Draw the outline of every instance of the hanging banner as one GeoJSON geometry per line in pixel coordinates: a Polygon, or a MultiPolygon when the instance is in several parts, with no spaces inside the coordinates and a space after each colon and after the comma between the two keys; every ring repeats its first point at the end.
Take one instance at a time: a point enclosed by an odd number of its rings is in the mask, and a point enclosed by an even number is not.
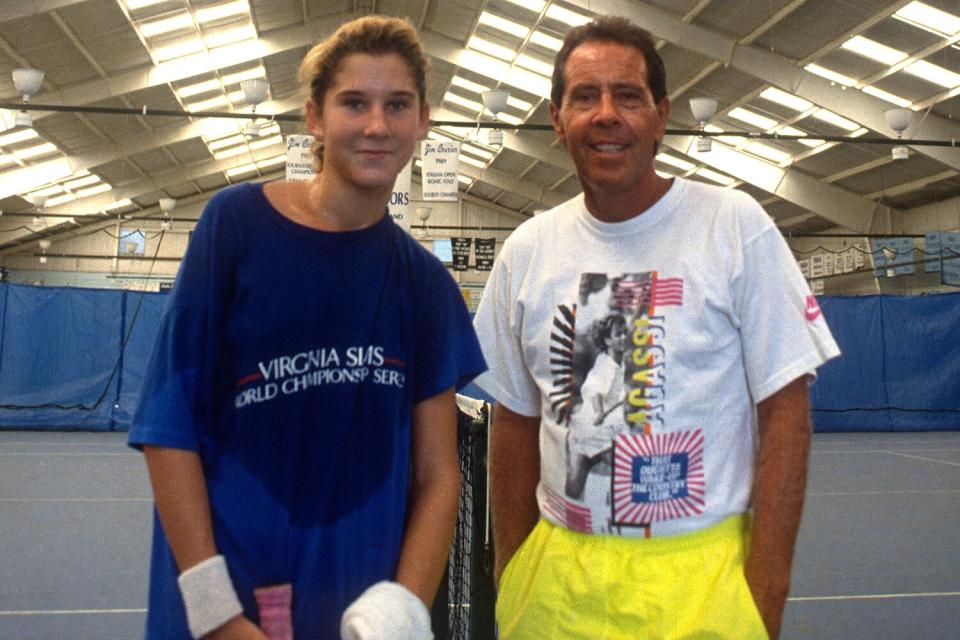
{"type": "Polygon", "coordinates": [[[421,152],[422,198],[426,201],[458,201],[458,181],[460,144],[458,141],[440,142],[425,139],[421,144],[421,152]]]}
{"type": "Polygon", "coordinates": [[[872,255],[874,264],[874,271],[875,277],[891,277],[903,275],[911,275],[915,273],[915,268],[913,264],[913,239],[909,237],[890,237],[888,238],[879,238],[871,240],[872,255]],[[886,248],[892,254],[889,258],[884,254],[886,248]]]}
{"type": "Polygon", "coordinates": [[[942,233],[938,231],[925,233],[924,260],[924,272],[938,272],[941,268],[941,263],[940,256],[942,248],[942,233]]]}
{"type": "Polygon", "coordinates": [[[398,174],[390,198],[388,208],[395,224],[399,226],[409,233],[411,221],[410,198],[411,185],[412,163],[412,158],[407,164],[398,174]]]}
{"type": "Polygon", "coordinates": [[[476,269],[479,271],[490,271],[493,265],[495,250],[495,238],[475,238],[475,253],[476,269]]]}
{"type": "Polygon", "coordinates": [[[312,179],[315,175],[313,159],[311,148],[315,137],[308,135],[300,135],[296,134],[287,136],[286,163],[286,181],[306,181],[312,179]]]}
{"type": "Polygon", "coordinates": [[[810,263],[809,259],[803,259],[798,261],[798,264],[800,268],[802,276],[806,279],[809,279],[810,275],[810,263]]]}
{"type": "Polygon", "coordinates": [[[455,237],[451,239],[452,241],[452,263],[454,271],[466,271],[468,267],[471,244],[471,238],[455,237]]]}
{"type": "Polygon", "coordinates": [[[960,233],[952,232],[945,232],[941,234],[941,283],[953,286],[960,286],[960,233]]]}

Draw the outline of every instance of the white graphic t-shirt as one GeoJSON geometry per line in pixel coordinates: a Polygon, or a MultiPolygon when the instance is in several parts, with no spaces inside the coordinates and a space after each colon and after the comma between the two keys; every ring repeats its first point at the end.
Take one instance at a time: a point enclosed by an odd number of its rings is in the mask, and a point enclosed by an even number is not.
{"type": "Polygon", "coordinates": [[[524,223],[508,238],[494,267],[474,320],[490,370],[476,382],[506,407],[520,414],[541,417],[541,479],[537,493],[542,516],[575,531],[633,536],[668,535],[701,529],[749,509],[755,453],[755,404],[840,353],[781,234],[761,207],[747,195],[677,178],[665,196],[643,214],[622,223],[601,223],[587,212],[581,196],[524,223]]]}

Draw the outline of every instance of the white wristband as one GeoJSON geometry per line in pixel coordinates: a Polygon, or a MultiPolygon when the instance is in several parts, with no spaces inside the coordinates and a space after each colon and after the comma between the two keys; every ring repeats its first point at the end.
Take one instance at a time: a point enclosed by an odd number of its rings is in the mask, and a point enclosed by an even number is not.
{"type": "Polygon", "coordinates": [[[225,558],[221,555],[215,555],[184,571],[178,578],[178,583],[184,602],[189,630],[193,638],[200,638],[243,612],[228,573],[225,558]]]}

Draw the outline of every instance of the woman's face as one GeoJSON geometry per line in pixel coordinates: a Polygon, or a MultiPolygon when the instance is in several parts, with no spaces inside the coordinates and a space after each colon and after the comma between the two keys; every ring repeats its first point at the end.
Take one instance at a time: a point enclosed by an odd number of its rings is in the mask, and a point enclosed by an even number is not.
{"type": "Polygon", "coordinates": [[[331,172],[337,180],[357,190],[388,190],[392,188],[397,174],[409,161],[417,141],[424,136],[428,127],[429,109],[420,103],[413,75],[406,61],[397,53],[376,54],[354,53],[342,59],[320,106],[311,101],[307,105],[307,119],[309,131],[324,143],[323,173],[331,172]]]}

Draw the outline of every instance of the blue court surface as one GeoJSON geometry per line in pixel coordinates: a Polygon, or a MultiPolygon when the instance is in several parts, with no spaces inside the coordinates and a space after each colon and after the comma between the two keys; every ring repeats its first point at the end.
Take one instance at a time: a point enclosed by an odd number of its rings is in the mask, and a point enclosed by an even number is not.
{"type": "MultiPolygon", "coordinates": [[[[815,433],[806,507],[782,638],[819,640],[960,638],[960,431],[899,433],[815,433]]],[[[140,454],[126,447],[123,433],[4,431],[0,433],[0,637],[4,640],[95,640],[141,638],[145,611],[152,501],[144,463],[140,454]]]]}

